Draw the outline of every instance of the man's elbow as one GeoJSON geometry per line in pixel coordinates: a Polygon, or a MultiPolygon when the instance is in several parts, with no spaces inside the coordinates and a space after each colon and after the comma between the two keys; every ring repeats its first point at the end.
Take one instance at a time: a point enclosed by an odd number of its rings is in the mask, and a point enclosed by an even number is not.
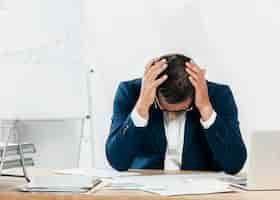
{"type": "Polygon", "coordinates": [[[225,167],[224,170],[225,173],[234,175],[235,174],[239,173],[244,166],[247,159],[247,151],[245,146],[244,145],[239,153],[231,158],[229,159],[232,159],[228,162],[228,166],[225,167]]]}
{"type": "Polygon", "coordinates": [[[118,163],[119,162],[115,162],[111,159],[108,159],[108,156],[107,159],[109,163],[112,168],[118,171],[128,171],[128,167],[118,163]]]}
{"type": "Polygon", "coordinates": [[[120,158],[121,157],[117,155],[115,150],[111,149],[112,146],[111,145],[108,141],[106,144],[106,148],[105,153],[106,151],[106,156],[107,160],[111,167],[118,171],[127,171],[129,167],[124,162],[124,160],[120,158]]]}

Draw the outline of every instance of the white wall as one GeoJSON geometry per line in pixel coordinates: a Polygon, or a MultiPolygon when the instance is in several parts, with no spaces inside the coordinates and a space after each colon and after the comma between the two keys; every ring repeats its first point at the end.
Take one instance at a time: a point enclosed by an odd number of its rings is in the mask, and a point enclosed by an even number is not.
{"type": "MultiPolygon", "coordinates": [[[[279,2],[272,0],[250,0],[244,1],[240,0],[228,1],[216,0],[208,1],[198,0],[150,1],[146,0],[138,1],[121,0],[117,1],[102,0],[104,1],[87,1],[87,22],[88,30],[86,58],[86,63],[93,63],[96,70],[95,109],[96,114],[95,125],[95,133],[98,141],[104,142],[109,129],[110,119],[112,111],[112,103],[115,90],[120,81],[130,79],[141,76],[145,62],[152,57],[171,52],[180,52],[194,58],[197,63],[207,69],[209,80],[230,84],[239,107],[242,132],[247,144],[249,135],[256,129],[280,129],[278,119],[280,95],[277,90],[279,83],[279,68],[280,62],[278,58],[280,25],[279,2]]],[[[104,159],[104,144],[98,143],[98,149],[95,153],[98,163],[104,159]]]]}
{"type": "MultiPolygon", "coordinates": [[[[254,129],[280,129],[278,119],[280,95],[276,89],[280,82],[278,76],[280,62],[278,58],[279,47],[280,19],[279,13],[280,3],[274,0],[235,0],[230,1],[214,0],[210,1],[196,0],[153,0],[131,1],[127,0],[113,1],[107,0],[99,1],[95,0],[68,1],[50,1],[42,3],[42,8],[54,8],[55,13],[62,13],[61,17],[65,15],[70,17],[72,13],[77,12],[78,4],[82,2],[83,8],[83,60],[85,64],[91,64],[96,71],[93,76],[93,124],[94,130],[90,133],[94,144],[94,165],[100,167],[108,166],[104,152],[104,143],[109,131],[110,119],[112,112],[112,103],[116,87],[120,81],[142,76],[143,67],[147,60],[153,57],[172,52],[184,53],[194,58],[198,64],[207,69],[209,80],[230,84],[235,95],[239,108],[242,133],[248,143],[248,137],[254,129]]],[[[64,124],[57,123],[39,124],[26,124],[24,129],[26,133],[26,139],[30,139],[40,146],[41,150],[39,164],[51,167],[71,167],[75,166],[72,155],[76,155],[77,151],[76,143],[79,129],[78,124],[69,122],[64,124]],[[53,155],[57,156],[53,164],[47,163],[43,160],[53,155]],[[63,147],[59,147],[59,141],[63,143],[63,147]],[[49,153],[48,149],[53,149],[53,153],[49,153]],[[68,145],[73,143],[73,148],[68,145]]],[[[35,63],[40,61],[50,63],[60,63],[64,60],[69,59],[74,62],[79,58],[77,51],[81,43],[63,42],[65,38],[73,38],[71,33],[72,28],[69,24],[69,32],[68,36],[61,35],[61,39],[44,43],[44,38],[52,38],[47,27],[41,29],[40,36],[37,43],[25,33],[21,36],[32,46],[26,51],[20,50],[4,52],[0,48],[2,64],[17,61],[17,63],[35,63]]],[[[0,14],[9,6],[8,2],[19,2],[14,0],[1,0],[0,5],[0,14]]],[[[54,12],[50,12],[44,19],[48,19],[49,25],[61,18],[51,16],[54,12]]],[[[85,151],[85,159],[90,155],[90,151],[85,151]]],[[[55,30],[60,30],[60,26],[56,26],[55,30]]],[[[16,25],[10,28],[18,29],[16,25]]],[[[15,18],[15,25],[19,22],[15,18]]]]}

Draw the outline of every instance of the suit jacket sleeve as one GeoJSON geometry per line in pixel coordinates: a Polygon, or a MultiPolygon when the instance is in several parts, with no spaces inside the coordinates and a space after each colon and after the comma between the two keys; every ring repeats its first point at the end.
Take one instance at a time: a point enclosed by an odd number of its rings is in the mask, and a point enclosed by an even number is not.
{"type": "Polygon", "coordinates": [[[209,147],[212,152],[214,161],[219,168],[222,168],[225,172],[230,174],[234,174],[240,171],[244,164],[246,160],[247,156],[247,152],[240,132],[237,107],[234,100],[233,95],[229,87],[226,86],[224,90],[220,96],[214,97],[216,101],[215,101],[213,106],[217,114],[215,122],[208,129],[204,129],[209,147]]]}
{"type": "Polygon", "coordinates": [[[125,83],[121,83],[118,88],[115,97],[113,107],[113,113],[110,131],[109,136],[106,143],[106,155],[108,160],[112,167],[118,170],[122,171],[126,170],[130,167],[133,160],[138,152],[143,141],[143,131],[146,127],[136,127],[133,122],[130,115],[134,107],[135,102],[132,98],[133,95],[129,94],[129,88],[125,83]]]}

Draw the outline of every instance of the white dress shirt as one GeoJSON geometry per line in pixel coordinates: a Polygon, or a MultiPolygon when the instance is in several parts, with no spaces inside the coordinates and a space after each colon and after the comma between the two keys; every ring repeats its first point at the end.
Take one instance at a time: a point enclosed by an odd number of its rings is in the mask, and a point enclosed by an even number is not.
{"type": "MultiPolygon", "coordinates": [[[[184,141],[185,125],[187,119],[186,118],[186,112],[183,112],[177,115],[175,119],[169,119],[168,112],[164,112],[164,125],[167,141],[167,148],[164,167],[165,170],[176,170],[181,169],[181,166],[184,141]]],[[[131,118],[133,122],[136,127],[144,127],[148,124],[148,120],[147,120],[140,116],[136,110],[137,109],[134,109],[131,114],[131,118]]],[[[200,119],[200,123],[202,124],[203,128],[208,129],[215,122],[216,118],[217,115],[215,110],[207,121],[202,121],[204,120],[200,119]]]]}

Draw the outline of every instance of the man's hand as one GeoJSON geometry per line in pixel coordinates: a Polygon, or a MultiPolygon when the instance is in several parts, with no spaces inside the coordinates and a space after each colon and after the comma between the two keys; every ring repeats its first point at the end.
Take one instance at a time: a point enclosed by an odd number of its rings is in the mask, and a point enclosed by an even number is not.
{"type": "Polygon", "coordinates": [[[189,75],[189,79],[194,87],[195,89],[195,104],[199,111],[201,115],[201,117],[203,121],[207,121],[209,119],[213,112],[213,108],[209,99],[207,83],[205,77],[205,73],[206,71],[200,68],[200,67],[193,63],[188,62],[186,65],[187,66],[186,70],[189,75]]]}
{"type": "Polygon", "coordinates": [[[145,119],[149,119],[149,111],[150,107],[154,102],[156,95],[156,91],[157,87],[163,83],[167,78],[167,75],[163,75],[161,78],[157,79],[158,75],[162,73],[167,67],[166,60],[163,60],[153,59],[146,65],[143,80],[142,78],[142,83],[140,95],[136,104],[136,109],[139,115],[145,119]]]}

